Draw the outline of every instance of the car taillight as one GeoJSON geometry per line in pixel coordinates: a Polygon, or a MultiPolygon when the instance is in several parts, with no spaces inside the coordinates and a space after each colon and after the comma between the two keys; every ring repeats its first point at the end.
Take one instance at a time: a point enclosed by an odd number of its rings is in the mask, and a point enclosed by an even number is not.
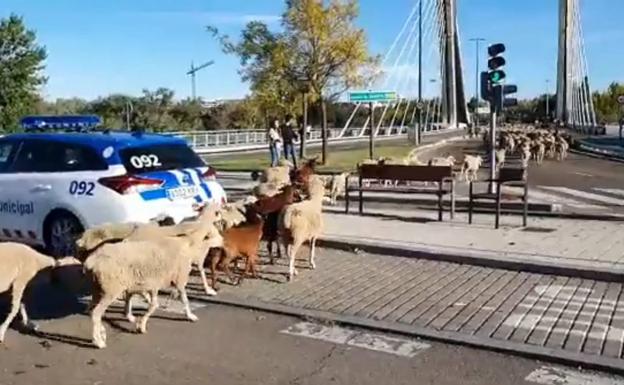
{"type": "Polygon", "coordinates": [[[163,185],[164,181],[157,179],[126,175],[119,175],[121,176],[103,177],[98,180],[99,183],[121,194],[139,193],[143,191],[151,190],[159,188],[163,185]]]}
{"type": "Polygon", "coordinates": [[[210,167],[209,166],[205,172],[204,172],[202,176],[204,180],[209,181],[215,181],[216,179],[216,172],[214,168],[210,167]]]}

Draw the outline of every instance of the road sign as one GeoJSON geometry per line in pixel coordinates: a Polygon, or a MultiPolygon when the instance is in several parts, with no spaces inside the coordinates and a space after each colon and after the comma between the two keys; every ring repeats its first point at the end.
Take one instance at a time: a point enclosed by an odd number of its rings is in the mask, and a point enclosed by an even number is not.
{"type": "Polygon", "coordinates": [[[617,100],[619,104],[624,105],[624,95],[619,95],[621,96],[618,96],[617,100]]]}
{"type": "Polygon", "coordinates": [[[355,92],[349,92],[349,102],[387,102],[396,100],[398,97],[396,92],[390,91],[359,91],[355,92]]]}

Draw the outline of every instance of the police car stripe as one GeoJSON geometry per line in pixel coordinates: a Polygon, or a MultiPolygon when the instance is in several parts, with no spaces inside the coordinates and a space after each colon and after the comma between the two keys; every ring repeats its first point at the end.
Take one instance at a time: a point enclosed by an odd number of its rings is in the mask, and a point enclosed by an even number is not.
{"type": "Polygon", "coordinates": [[[201,188],[203,189],[207,196],[207,200],[212,199],[213,195],[209,187],[203,179],[203,173],[205,172],[200,169],[199,168],[195,169],[194,169],[201,181],[200,184],[201,188]]]}
{"type": "Polygon", "coordinates": [[[145,200],[147,201],[161,199],[167,198],[167,194],[165,189],[159,189],[155,190],[151,190],[140,192],[141,197],[145,200]]]}
{"type": "MultiPolygon", "coordinates": [[[[197,185],[197,186],[201,185],[201,183],[195,174],[187,169],[184,169],[180,171],[190,179],[193,185],[197,185]]],[[[202,191],[203,190],[199,189],[199,193],[194,197],[197,203],[201,203],[205,200],[207,200],[207,197],[203,196],[202,191]]]]}

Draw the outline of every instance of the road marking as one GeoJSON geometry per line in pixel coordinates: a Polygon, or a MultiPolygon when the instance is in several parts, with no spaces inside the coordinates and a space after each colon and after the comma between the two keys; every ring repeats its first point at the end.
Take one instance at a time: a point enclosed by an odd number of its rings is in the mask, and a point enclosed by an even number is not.
{"type": "Polygon", "coordinates": [[[603,188],[594,188],[593,190],[609,194],[613,195],[620,196],[624,197],[624,189],[603,188]]]}
{"type": "Polygon", "coordinates": [[[577,172],[573,172],[573,174],[581,176],[590,177],[594,177],[592,176],[594,175],[585,173],[577,172]]]}
{"type": "Polygon", "coordinates": [[[524,381],[538,384],[549,385],[624,385],[624,378],[622,377],[604,374],[598,372],[586,371],[583,372],[576,370],[546,366],[544,366],[528,374],[524,381]]]}
{"type": "Polygon", "coordinates": [[[572,189],[566,187],[550,186],[539,186],[538,188],[562,193],[581,198],[600,202],[612,205],[624,206],[624,200],[620,199],[613,198],[602,195],[595,194],[578,190],[572,189]]]}
{"type": "Polygon", "coordinates": [[[376,334],[372,334],[335,326],[326,326],[315,323],[305,322],[301,322],[291,326],[287,329],[281,331],[281,333],[321,340],[338,344],[342,344],[396,355],[410,358],[431,347],[429,344],[407,339],[392,337],[376,334]]]}

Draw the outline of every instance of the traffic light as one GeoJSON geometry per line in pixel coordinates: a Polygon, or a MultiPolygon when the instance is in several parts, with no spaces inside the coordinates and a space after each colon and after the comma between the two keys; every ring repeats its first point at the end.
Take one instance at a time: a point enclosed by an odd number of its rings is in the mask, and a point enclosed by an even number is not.
{"type": "Polygon", "coordinates": [[[489,46],[488,49],[488,53],[489,57],[488,61],[489,75],[489,79],[492,85],[496,85],[505,79],[506,75],[502,67],[507,63],[504,57],[500,56],[500,54],[504,53],[506,49],[505,45],[501,43],[497,43],[489,46]]]}
{"type": "Polygon", "coordinates": [[[489,72],[485,71],[482,71],[480,77],[480,90],[481,98],[486,101],[491,101],[492,95],[492,90],[491,83],[489,79],[489,72]]]}
{"type": "Polygon", "coordinates": [[[493,88],[493,107],[496,112],[501,112],[504,108],[516,106],[518,102],[517,98],[506,98],[506,94],[512,94],[517,92],[517,85],[495,85],[493,88]]]}

